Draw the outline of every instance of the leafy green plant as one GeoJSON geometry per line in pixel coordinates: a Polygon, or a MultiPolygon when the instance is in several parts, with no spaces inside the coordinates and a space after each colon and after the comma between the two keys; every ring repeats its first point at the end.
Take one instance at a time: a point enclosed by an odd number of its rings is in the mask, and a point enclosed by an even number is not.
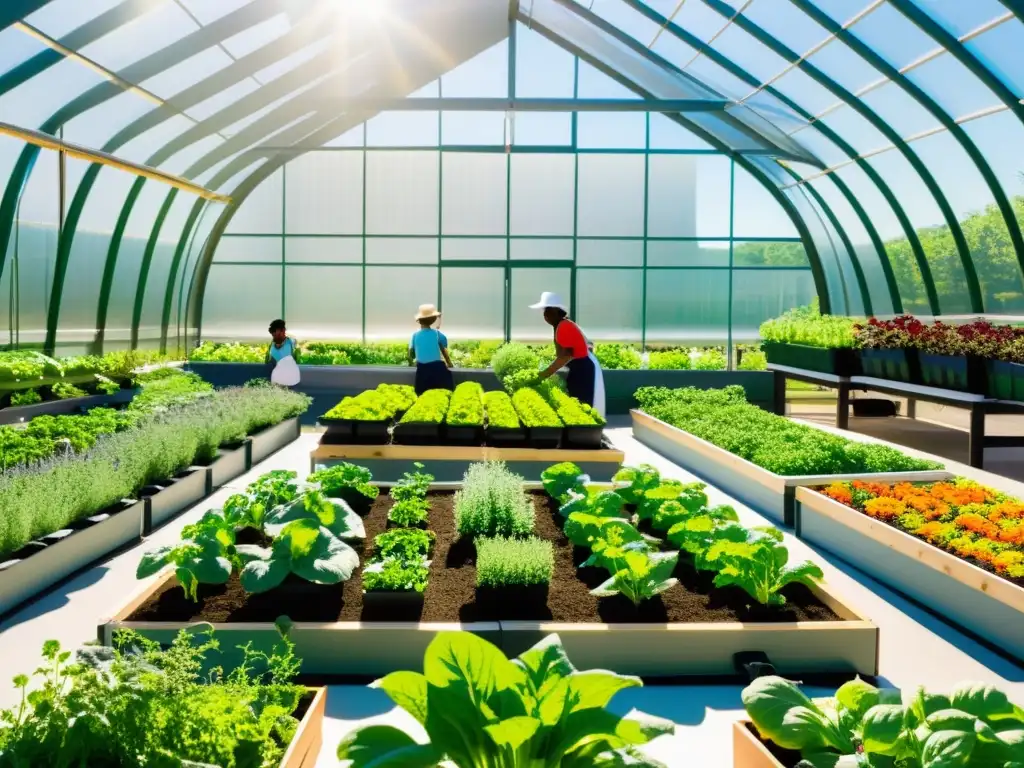
{"type": "Polygon", "coordinates": [[[436,537],[432,531],[413,528],[397,528],[378,535],[374,539],[376,557],[380,560],[392,559],[405,560],[420,560],[428,558],[436,537]]]}
{"type": "Polygon", "coordinates": [[[720,558],[721,550],[717,545],[721,542],[736,542],[747,543],[761,536],[777,536],[781,541],[781,533],[775,528],[747,528],[737,523],[737,515],[731,507],[724,506],[691,515],[677,522],[668,530],[667,540],[692,556],[694,567],[699,570],[718,571],[722,565],[720,558]]]}
{"type": "Polygon", "coordinates": [[[430,507],[426,499],[420,498],[414,498],[396,502],[389,511],[388,520],[395,525],[403,527],[416,527],[425,525],[427,521],[430,507]]]}
{"type": "Polygon", "coordinates": [[[254,593],[266,592],[280,585],[291,573],[302,579],[317,584],[337,584],[348,580],[359,564],[358,554],[347,544],[313,519],[301,518],[287,523],[277,533],[270,548],[255,547],[247,553],[248,559],[240,575],[241,585],[247,592],[254,593]]]}
{"type": "Polygon", "coordinates": [[[400,420],[401,424],[419,423],[424,424],[443,424],[452,396],[452,392],[445,390],[430,390],[421,395],[400,420]]]}
{"type": "Polygon", "coordinates": [[[96,389],[98,393],[109,396],[117,394],[120,391],[121,387],[119,383],[101,375],[96,375],[96,389]]]}
{"type": "Polygon", "coordinates": [[[528,347],[518,343],[513,342],[502,345],[492,356],[491,365],[497,378],[503,383],[507,377],[520,371],[530,371],[537,372],[540,365],[540,359],[536,353],[528,347]]]}
{"type": "Polygon", "coordinates": [[[372,474],[368,469],[347,462],[343,462],[332,466],[315,471],[308,476],[308,482],[317,484],[325,495],[336,498],[344,498],[348,492],[353,492],[362,496],[371,502],[379,496],[379,488],[372,484],[372,474]]]}
{"type": "Polygon", "coordinates": [[[394,414],[404,412],[414,404],[416,400],[416,395],[415,388],[410,385],[401,385],[382,383],[375,389],[379,394],[383,396],[394,414]]]}
{"type": "Polygon", "coordinates": [[[279,764],[299,725],[294,716],[304,689],[292,683],[299,667],[291,643],[285,636],[268,652],[255,651],[249,644],[238,649],[243,662],[226,676],[215,664],[221,648],[212,630],[193,632],[181,630],[167,650],[134,632],[116,632],[113,648],[86,647],[74,657],[53,640],[43,643],[42,664],[32,675],[19,674],[14,681],[21,698],[13,708],[0,712],[0,751],[5,765],[74,768],[81,766],[152,766],[159,768],[218,766],[225,768],[261,768],[279,764]]]}
{"type": "Polygon", "coordinates": [[[434,766],[446,759],[455,768],[535,768],[539,766],[558,766],[562,768],[611,768],[628,765],[637,768],[656,768],[659,764],[644,757],[635,748],[660,735],[674,732],[674,724],[637,713],[622,718],[605,709],[616,691],[642,685],[639,679],[600,670],[578,672],[568,659],[557,635],[551,635],[513,661],[492,644],[471,634],[442,632],[435,636],[424,655],[424,674],[406,671],[392,673],[374,683],[410,714],[426,729],[428,741],[423,745],[392,725],[365,726],[348,734],[338,746],[338,759],[350,761],[351,768],[391,765],[410,768],[434,766]]]}
{"type": "Polygon", "coordinates": [[[624,498],[616,491],[598,488],[586,488],[582,493],[572,492],[564,503],[559,507],[560,516],[567,518],[576,513],[583,513],[601,517],[626,517],[624,498]]]}
{"type": "Polygon", "coordinates": [[[547,394],[548,401],[555,410],[562,422],[568,426],[605,426],[605,420],[593,407],[579,400],[556,388],[551,388],[547,394]]]}
{"type": "Polygon", "coordinates": [[[69,399],[83,397],[87,396],[88,393],[76,386],[65,382],[57,382],[52,386],[51,390],[54,396],[58,399],[69,399]]]}
{"type": "Polygon", "coordinates": [[[502,391],[491,391],[484,394],[483,399],[488,427],[504,429],[516,429],[520,427],[520,421],[510,398],[508,394],[502,391]]]}
{"type": "Polygon", "coordinates": [[[765,353],[758,349],[744,351],[736,369],[743,371],[763,371],[767,369],[767,361],[765,353]]]}
{"type": "Polygon", "coordinates": [[[404,592],[412,592],[423,593],[428,585],[429,569],[423,560],[391,558],[369,564],[363,571],[363,586],[365,591],[404,592]]]}
{"type": "Polygon", "coordinates": [[[641,368],[643,360],[639,351],[631,345],[605,343],[594,345],[594,354],[602,368],[608,370],[637,370],[641,368]]]}
{"type": "Polygon", "coordinates": [[[377,422],[390,420],[395,415],[395,405],[393,400],[389,400],[386,396],[375,390],[367,390],[354,397],[346,397],[323,416],[327,418],[377,422]]]}
{"type": "Polygon", "coordinates": [[[642,501],[646,492],[651,489],[658,487],[661,480],[659,471],[651,465],[642,464],[638,466],[623,466],[613,477],[613,482],[617,484],[617,490],[627,504],[639,505],[642,501]]]}
{"type": "Polygon", "coordinates": [[[475,542],[477,555],[476,570],[478,587],[501,587],[546,585],[550,583],[554,568],[553,547],[551,542],[534,537],[522,538],[499,537],[478,537],[475,542]]]}
{"type": "Polygon", "coordinates": [[[718,541],[711,548],[708,556],[722,565],[715,578],[714,585],[720,587],[733,585],[741,588],[762,605],[784,605],[787,601],[781,590],[789,584],[798,583],[811,587],[825,577],[821,568],[808,560],[793,566],[788,565],[789,551],[779,537],[764,536],[752,541],[718,541]]]}
{"type": "Polygon", "coordinates": [[[34,389],[28,389],[16,391],[11,394],[11,406],[15,407],[32,405],[42,402],[43,399],[38,390],[34,389]]]}
{"type": "Polygon", "coordinates": [[[926,768],[1015,768],[1024,762],[1024,710],[1013,704],[1001,690],[983,683],[961,683],[948,695],[927,692],[922,686],[907,702],[899,689],[879,689],[858,678],[841,686],[831,698],[809,699],[793,682],[772,675],[755,679],[742,693],[742,701],[761,737],[787,749],[802,753],[801,767],[926,768]]]}
{"type": "Polygon", "coordinates": [[[563,530],[567,538],[574,544],[581,547],[591,547],[596,540],[601,539],[611,542],[619,541],[627,542],[639,540],[643,538],[637,529],[625,518],[595,515],[584,512],[572,512],[566,519],[563,530]]]}
{"type": "Polygon", "coordinates": [[[460,536],[523,536],[533,532],[534,525],[534,510],[532,502],[523,491],[523,478],[509,471],[504,462],[486,462],[471,464],[463,479],[462,488],[455,494],[454,511],[456,529],[460,536]]]}
{"type": "Polygon", "coordinates": [[[21,350],[0,353],[0,381],[27,381],[48,378],[55,378],[63,376],[63,369],[59,362],[38,352],[21,350]]]}
{"type": "Polygon", "coordinates": [[[394,503],[388,514],[388,519],[396,525],[408,527],[419,526],[425,524],[429,513],[429,504],[426,498],[430,485],[434,479],[432,475],[422,472],[424,464],[417,462],[414,465],[415,472],[406,472],[401,480],[392,487],[390,495],[394,503]]]}
{"type": "Polygon", "coordinates": [[[591,591],[592,595],[599,597],[612,597],[620,594],[630,600],[635,606],[660,594],[676,585],[679,581],[671,576],[678,562],[679,552],[624,551],[621,558],[610,560],[613,567],[612,575],[608,580],[591,591]]]}
{"type": "Polygon", "coordinates": [[[745,402],[740,388],[721,390],[642,388],[635,394],[644,412],[669,424],[692,434],[776,474],[786,476],[875,473],[926,470],[941,468],[939,463],[914,458],[888,446],[856,442],[767,412],[745,402]]]}
{"type": "Polygon", "coordinates": [[[641,535],[637,529],[631,525],[614,524],[601,524],[596,534],[588,537],[591,553],[590,557],[582,563],[580,567],[601,567],[613,574],[617,571],[624,559],[627,552],[650,552],[654,550],[650,542],[641,535]]]}
{"type": "Polygon", "coordinates": [[[483,425],[484,414],[483,407],[483,387],[479,383],[470,381],[459,384],[455,389],[452,395],[449,408],[445,419],[446,423],[452,426],[466,426],[479,427],[483,425]]]}
{"type": "Polygon", "coordinates": [[[141,579],[154,575],[167,566],[174,566],[177,580],[188,598],[194,601],[198,599],[197,592],[200,584],[225,584],[241,557],[235,545],[235,529],[220,511],[212,510],[205,513],[199,522],[188,527],[182,533],[182,541],[173,546],[161,546],[144,554],[137,567],[136,578],[141,579]]]}
{"type": "Polygon", "coordinates": [[[305,520],[325,529],[338,538],[345,541],[357,541],[365,539],[366,535],[362,519],[342,500],[328,498],[319,491],[307,490],[292,501],[277,507],[268,512],[266,518],[266,531],[275,538],[294,521],[305,520]]]}
{"type": "Polygon", "coordinates": [[[691,362],[689,353],[684,350],[665,350],[663,351],[653,351],[649,353],[648,360],[648,368],[652,370],[687,370],[691,368],[691,362]]]}
{"type": "MultiPolygon", "coordinates": [[[[636,506],[638,520],[653,520],[664,503],[671,501],[678,501],[687,489],[688,485],[676,480],[659,481],[657,485],[643,491],[639,502],[636,506]]],[[[624,489],[620,488],[618,492],[624,495],[624,489]]]]}
{"type": "Polygon", "coordinates": [[[523,388],[516,391],[512,396],[513,405],[522,421],[527,427],[534,428],[550,427],[557,428],[562,426],[561,420],[542,395],[534,389],[528,388],[523,388]]]}
{"type": "Polygon", "coordinates": [[[725,354],[723,350],[718,348],[708,348],[701,351],[693,362],[691,367],[695,370],[724,370],[727,366],[727,362],[725,354]]]}
{"type": "Polygon", "coordinates": [[[764,344],[781,343],[827,348],[850,348],[854,346],[855,328],[859,321],[855,318],[838,315],[821,315],[816,298],[811,305],[792,309],[777,318],[767,321],[760,326],[760,336],[764,344]]]}
{"type": "Polygon", "coordinates": [[[545,491],[554,499],[563,503],[568,499],[571,493],[584,494],[586,489],[585,484],[587,479],[579,466],[571,462],[563,462],[552,466],[542,471],[541,478],[545,491]]]}

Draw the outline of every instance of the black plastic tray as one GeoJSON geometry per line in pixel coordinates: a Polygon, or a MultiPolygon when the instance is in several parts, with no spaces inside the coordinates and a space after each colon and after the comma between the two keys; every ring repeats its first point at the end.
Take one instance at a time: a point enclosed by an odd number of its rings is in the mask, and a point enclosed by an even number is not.
{"type": "Polygon", "coordinates": [[[540,449],[551,449],[558,448],[562,440],[564,429],[561,427],[540,427],[536,428],[528,428],[527,432],[528,436],[528,442],[531,448],[540,449]]]}
{"type": "Polygon", "coordinates": [[[394,444],[415,445],[441,445],[441,424],[409,422],[411,423],[399,423],[394,426],[393,433],[393,440],[394,444]]]}
{"type": "Polygon", "coordinates": [[[325,417],[321,416],[318,421],[326,430],[323,438],[323,442],[335,444],[344,444],[352,442],[355,437],[355,426],[356,422],[348,419],[341,419],[325,417]]]}
{"type": "Polygon", "coordinates": [[[564,437],[564,444],[568,447],[580,449],[595,450],[602,448],[604,432],[604,426],[566,426],[564,437]]]}
{"type": "Polygon", "coordinates": [[[485,440],[487,445],[494,447],[522,447],[527,444],[527,436],[525,428],[511,428],[487,427],[485,434],[485,440]]]}
{"type": "Polygon", "coordinates": [[[444,431],[444,439],[446,443],[457,445],[478,446],[482,444],[483,440],[483,426],[456,426],[446,425],[444,431]]]}

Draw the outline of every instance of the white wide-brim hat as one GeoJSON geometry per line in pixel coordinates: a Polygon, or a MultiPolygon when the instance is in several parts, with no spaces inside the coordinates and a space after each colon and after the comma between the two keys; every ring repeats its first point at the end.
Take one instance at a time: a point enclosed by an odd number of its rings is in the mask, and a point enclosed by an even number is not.
{"type": "Polygon", "coordinates": [[[537,303],[530,305],[530,309],[537,309],[556,308],[568,312],[567,306],[559,294],[552,292],[543,292],[540,299],[537,303]]]}
{"type": "Polygon", "coordinates": [[[441,312],[438,311],[435,305],[431,304],[420,305],[418,312],[415,318],[416,320],[420,320],[432,318],[436,318],[441,316],[441,312]]]}

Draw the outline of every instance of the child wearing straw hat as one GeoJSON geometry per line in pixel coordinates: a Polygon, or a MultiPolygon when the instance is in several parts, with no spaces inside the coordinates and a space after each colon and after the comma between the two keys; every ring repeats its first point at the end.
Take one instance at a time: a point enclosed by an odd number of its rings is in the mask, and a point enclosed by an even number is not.
{"type": "Polygon", "coordinates": [[[444,334],[433,327],[442,315],[433,304],[425,304],[420,306],[415,319],[420,327],[411,337],[409,349],[409,365],[416,365],[415,389],[418,396],[431,389],[445,389],[450,390],[454,388],[451,370],[452,365],[448,350],[448,341],[444,334]]]}

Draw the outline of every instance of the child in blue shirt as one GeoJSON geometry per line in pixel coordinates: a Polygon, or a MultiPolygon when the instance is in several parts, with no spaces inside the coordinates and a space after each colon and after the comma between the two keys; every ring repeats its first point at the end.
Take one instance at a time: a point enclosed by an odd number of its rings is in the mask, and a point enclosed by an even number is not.
{"type": "Polygon", "coordinates": [[[431,389],[443,389],[452,390],[454,386],[451,370],[452,365],[448,350],[448,341],[444,334],[432,327],[441,315],[433,304],[420,305],[416,320],[421,328],[412,335],[409,348],[409,365],[416,365],[415,389],[418,396],[431,389]]]}

